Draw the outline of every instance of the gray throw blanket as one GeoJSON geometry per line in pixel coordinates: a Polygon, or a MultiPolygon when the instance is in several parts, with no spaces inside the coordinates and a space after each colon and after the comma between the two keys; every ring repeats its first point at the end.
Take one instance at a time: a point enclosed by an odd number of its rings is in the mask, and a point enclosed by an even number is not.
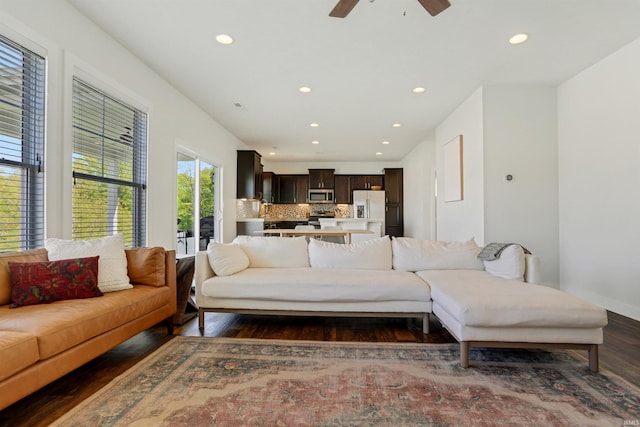
{"type": "Polygon", "coordinates": [[[483,261],[491,261],[495,260],[499,258],[503,250],[509,246],[515,244],[522,247],[525,254],[531,254],[531,252],[522,246],[515,243],[499,243],[493,242],[486,245],[477,256],[477,257],[483,261]]]}

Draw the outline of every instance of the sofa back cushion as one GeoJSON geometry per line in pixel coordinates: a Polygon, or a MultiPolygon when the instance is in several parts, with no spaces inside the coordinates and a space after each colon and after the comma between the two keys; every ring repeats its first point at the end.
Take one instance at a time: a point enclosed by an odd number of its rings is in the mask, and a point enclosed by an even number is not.
{"type": "Polygon", "coordinates": [[[273,237],[237,236],[233,242],[239,246],[249,259],[251,268],[290,268],[309,267],[309,259],[307,247],[307,240],[303,237],[273,237]]]}
{"type": "Polygon", "coordinates": [[[39,262],[48,260],[46,249],[37,249],[20,252],[14,252],[0,253],[0,305],[5,305],[9,303],[11,299],[12,288],[10,272],[8,264],[10,262],[39,262]]]}
{"type": "Polygon", "coordinates": [[[394,237],[392,241],[393,259],[393,268],[402,271],[441,270],[453,270],[457,269],[470,270],[484,270],[484,264],[476,257],[481,250],[473,239],[460,242],[451,242],[432,240],[421,240],[404,237],[394,237]]]}
{"type": "Polygon", "coordinates": [[[392,257],[391,242],[387,236],[381,237],[351,244],[346,244],[334,243],[311,239],[309,243],[309,258],[311,267],[318,268],[353,269],[382,270],[390,270],[392,267],[392,257]]]}
{"type": "Polygon", "coordinates": [[[250,260],[239,245],[235,243],[227,244],[215,242],[209,242],[207,249],[207,255],[211,268],[217,276],[229,276],[244,270],[250,266],[250,260]]]}
{"type": "Polygon", "coordinates": [[[159,287],[165,285],[165,249],[161,247],[141,247],[137,248],[130,248],[125,251],[127,262],[127,271],[131,284],[140,284],[159,287]]]}

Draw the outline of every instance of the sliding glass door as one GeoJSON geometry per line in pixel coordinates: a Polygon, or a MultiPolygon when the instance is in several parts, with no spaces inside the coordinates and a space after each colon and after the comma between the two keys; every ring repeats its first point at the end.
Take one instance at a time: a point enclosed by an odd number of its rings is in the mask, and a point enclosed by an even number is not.
{"type": "Polygon", "coordinates": [[[176,251],[178,255],[192,255],[199,250],[205,250],[209,242],[216,240],[219,216],[216,207],[216,184],[217,178],[215,166],[202,160],[195,155],[177,152],[177,240],[176,251]]]}

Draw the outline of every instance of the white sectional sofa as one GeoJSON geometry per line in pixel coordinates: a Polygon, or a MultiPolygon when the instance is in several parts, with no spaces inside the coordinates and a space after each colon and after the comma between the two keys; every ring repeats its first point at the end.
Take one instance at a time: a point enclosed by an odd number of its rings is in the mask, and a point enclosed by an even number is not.
{"type": "Polygon", "coordinates": [[[460,343],[460,360],[463,367],[469,367],[469,348],[474,347],[558,347],[584,349],[589,352],[589,368],[598,371],[598,345],[602,343],[602,329],[607,323],[606,310],[556,289],[539,285],[539,261],[536,256],[526,255],[519,245],[509,245],[495,261],[481,261],[477,256],[481,250],[473,240],[466,242],[448,242],[384,237],[348,245],[296,238],[238,236],[232,244],[211,243],[208,250],[196,253],[196,302],[199,308],[199,327],[204,328],[205,312],[226,312],[268,314],[376,317],[413,317],[422,319],[424,334],[429,332],[429,313],[433,313],[460,343]]]}

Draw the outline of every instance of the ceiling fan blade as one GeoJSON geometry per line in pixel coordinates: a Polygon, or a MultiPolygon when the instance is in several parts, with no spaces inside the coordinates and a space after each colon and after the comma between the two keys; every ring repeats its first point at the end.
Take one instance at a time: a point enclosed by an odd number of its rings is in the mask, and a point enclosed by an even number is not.
{"type": "Polygon", "coordinates": [[[355,6],[359,0],[339,0],[336,5],[330,13],[329,16],[343,18],[347,16],[355,6]]]}
{"type": "Polygon", "coordinates": [[[442,12],[450,6],[450,2],[447,0],[418,0],[422,6],[426,9],[431,16],[435,16],[442,12]]]}

